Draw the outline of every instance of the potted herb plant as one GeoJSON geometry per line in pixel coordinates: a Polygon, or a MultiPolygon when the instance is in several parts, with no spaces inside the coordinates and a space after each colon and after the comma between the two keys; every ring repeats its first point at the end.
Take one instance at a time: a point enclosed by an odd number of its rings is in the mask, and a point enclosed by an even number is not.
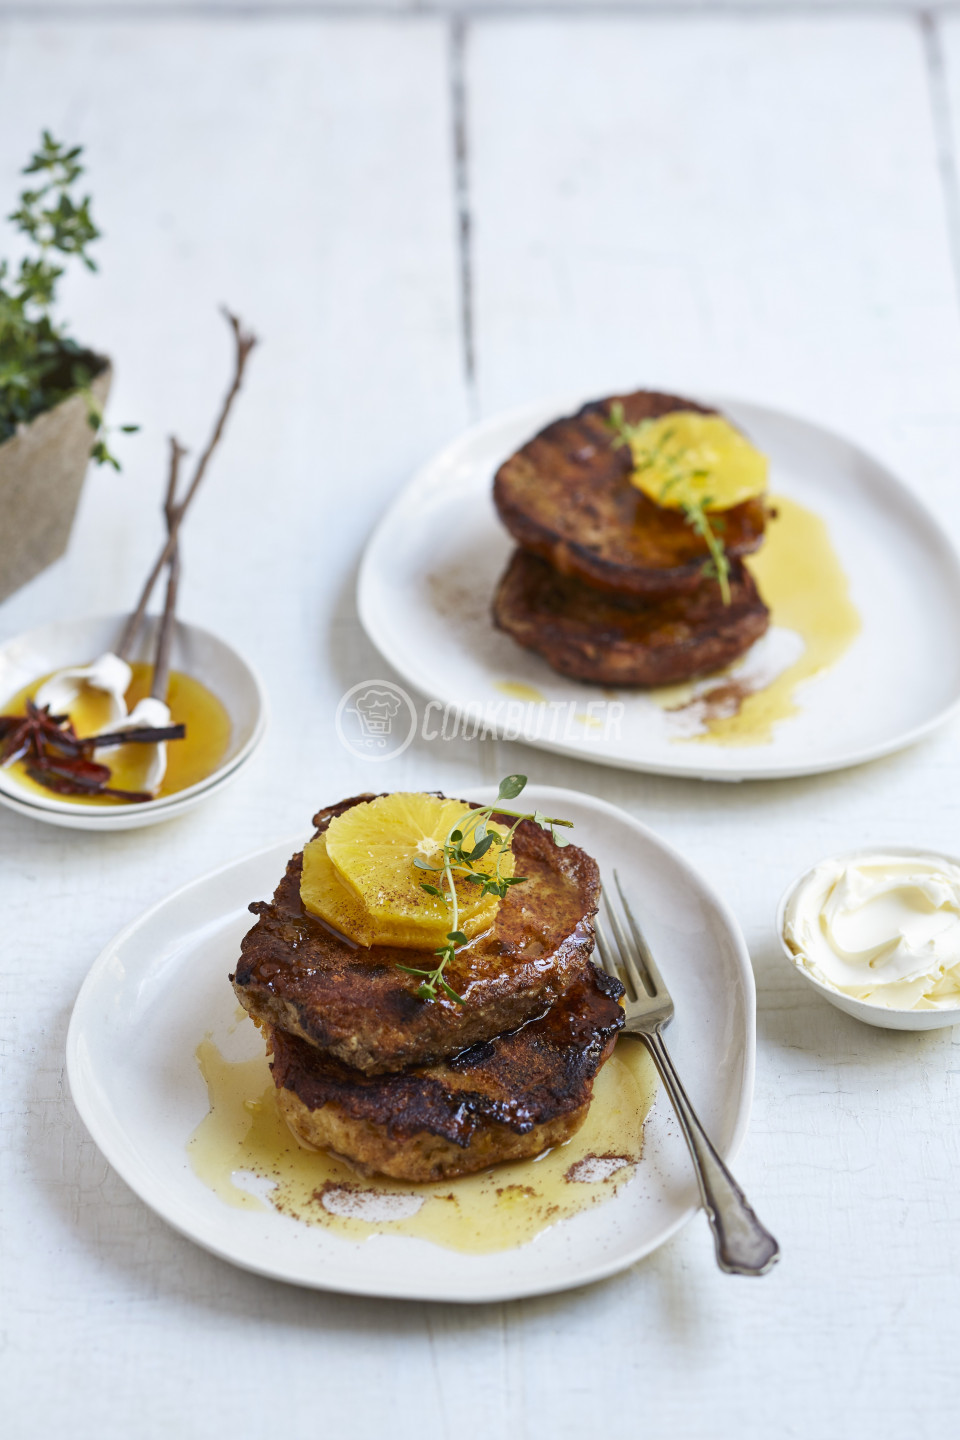
{"type": "Polygon", "coordinates": [[[22,173],[35,178],[8,219],[27,240],[29,250],[14,273],[7,261],[0,262],[0,601],[52,563],[65,552],[89,458],[121,468],[109,449],[102,416],[111,382],[110,360],[75,342],[52,314],[57,284],[69,259],[77,260],[93,272],[96,268],[87,248],[100,235],[90,215],[90,198],[76,199],[75,185],[82,173],[79,145],[68,149],[44,131],[41,146],[22,173]]]}

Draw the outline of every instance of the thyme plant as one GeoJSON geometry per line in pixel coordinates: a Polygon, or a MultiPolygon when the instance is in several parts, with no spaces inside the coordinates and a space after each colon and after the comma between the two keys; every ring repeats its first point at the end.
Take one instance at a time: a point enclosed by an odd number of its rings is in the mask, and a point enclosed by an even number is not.
{"type": "MultiPolygon", "coordinates": [[[[7,218],[27,241],[30,249],[14,271],[7,261],[0,261],[0,443],[14,435],[19,428],[75,393],[84,395],[92,435],[91,458],[119,470],[120,464],[109,448],[101,410],[89,387],[104,362],[73,339],[53,315],[57,286],[69,260],[79,261],[90,272],[98,269],[87,248],[101,235],[92,218],[90,196],[79,198],[75,187],[83,172],[81,146],[66,147],[44,130],[41,145],[21,173],[36,178],[21,194],[19,205],[7,218]]],[[[140,427],[127,425],[117,428],[130,434],[140,427]]]]}

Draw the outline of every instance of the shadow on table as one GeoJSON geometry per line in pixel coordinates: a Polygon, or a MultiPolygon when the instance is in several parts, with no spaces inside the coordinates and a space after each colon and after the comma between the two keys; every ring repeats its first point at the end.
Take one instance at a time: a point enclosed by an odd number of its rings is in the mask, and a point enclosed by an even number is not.
{"type": "Polygon", "coordinates": [[[951,1028],[913,1032],[884,1029],[861,1022],[838,1009],[813,990],[803,977],[786,965],[774,941],[754,948],[752,957],[757,978],[758,999],[757,1024],[759,1046],[788,1052],[805,1051],[823,1067],[857,1064],[877,1068],[900,1067],[911,1062],[928,1062],[946,1045],[951,1045],[951,1028]]]}

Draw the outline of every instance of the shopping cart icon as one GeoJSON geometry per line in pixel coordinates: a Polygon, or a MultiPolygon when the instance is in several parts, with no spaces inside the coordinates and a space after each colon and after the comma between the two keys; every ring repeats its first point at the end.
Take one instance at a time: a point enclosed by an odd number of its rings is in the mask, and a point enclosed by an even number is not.
{"type": "Polygon", "coordinates": [[[362,739],[367,746],[382,749],[386,747],[392,734],[394,721],[403,706],[400,698],[388,691],[372,688],[358,696],[349,711],[358,717],[362,739]]]}
{"type": "Polygon", "coordinates": [[[418,725],[418,714],[414,702],[404,689],[388,680],[362,680],[342,696],[335,716],[335,727],[342,746],[358,758],[373,761],[389,760],[404,752],[413,740],[418,725]]]}

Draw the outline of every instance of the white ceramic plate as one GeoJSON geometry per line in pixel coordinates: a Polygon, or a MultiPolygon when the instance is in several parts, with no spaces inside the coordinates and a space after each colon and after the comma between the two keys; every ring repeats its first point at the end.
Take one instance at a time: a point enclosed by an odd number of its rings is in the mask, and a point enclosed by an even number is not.
{"type": "MultiPolygon", "coordinates": [[[[230,645],[202,628],[177,621],[172,648],[172,668],[202,679],[224,704],[232,723],[230,742],[219,768],[205,779],[175,794],[141,804],[117,804],[101,807],[81,806],[23,788],[14,773],[0,769],[0,803],[26,817],[69,828],[96,830],[130,829],[156,824],[184,813],[233,781],[255,751],[266,733],[269,711],[262,685],[253,669],[230,645]]],[[[0,648],[0,713],[5,702],[36,678],[67,665],[82,664],[114,646],[127,615],[54,622],[12,639],[0,648]]],[[[132,659],[145,658],[153,653],[156,616],[148,618],[132,659]]]]}
{"type": "MultiPolygon", "coordinates": [[[[76,1002],[68,1034],[67,1065],[72,1095],[83,1120],[104,1155],[131,1188],[169,1224],[210,1251],[243,1268],[309,1287],[370,1295],[453,1301],[491,1301],[558,1290],[589,1282],[628,1266],[666,1241],[696,1211],[697,1193],[687,1152],[662,1094],[647,1121],[644,1157],[635,1177],[608,1202],[553,1227],[528,1245],[479,1257],[443,1249],[423,1240],[385,1235],[358,1244],[279,1214],[226,1207],[193,1173],[184,1147],[209,1106],[194,1049],[207,1031],[224,1032],[234,1020],[236,1001],[226,976],[235,966],[241,938],[252,924],[247,902],[270,896],[299,840],[278,844],[182,888],[123,930],[95,961],[76,1002]]],[[[745,1135],[752,1095],[755,1051],[755,989],[747,952],[734,917],[684,860],[653,833],[614,807],[579,792],[532,786],[524,800],[575,821],[575,839],[607,870],[617,863],[675,998],[677,1017],[669,1032],[670,1046],[696,1108],[723,1155],[732,1160],[745,1135]]],[[[494,790],[469,791],[465,798],[493,800],[494,790]]],[[[713,1264],[705,1236],[703,1263],[713,1264]]]]}
{"type": "Polygon", "coordinates": [[[641,691],[619,690],[625,711],[619,727],[582,723],[590,701],[603,700],[604,691],[563,677],[493,627],[489,612],[494,590],[513,545],[492,506],[492,477],[501,462],[552,418],[576,411],[583,399],[561,401],[500,416],[465,433],[419,472],[386,513],[368,544],[359,578],[358,609],[369,638],[401,676],[424,695],[469,714],[493,716],[491,727],[503,734],[509,725],[505,697],[511,686],[530,687],[555,709],[515,705],[512,738],[586,760],[649,772],[728,780],[797,776],[847,767],[909,745],[946,719],[960,704],[960,558],[932,516],[894,475],[858,447],[817,425],[759,405],[711,397],[771,457],[771,493],[792,497],[825,519],[862,620],[862,631],[836,665],[802,684],[796,695],[802,712],[778,724],[771,743],[732,747],[678,742],[663,711],[641,691]]]}

